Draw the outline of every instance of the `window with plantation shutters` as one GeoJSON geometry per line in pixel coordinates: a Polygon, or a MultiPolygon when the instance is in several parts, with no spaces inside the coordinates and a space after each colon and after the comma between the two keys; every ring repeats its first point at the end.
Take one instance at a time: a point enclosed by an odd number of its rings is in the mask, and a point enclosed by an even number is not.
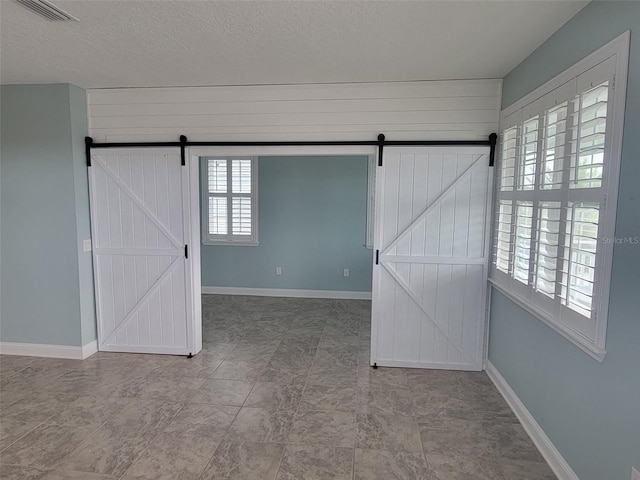
{"type": "Polygon", "coordinates": [[[247,158],[202,158],[203,189],[202,197],[202,240],[204,244],[258,245],[257,220],[257,161],[255,157],[247,158]]]}
{"type": "Polygon", "coordinates": [[[504,111],[501,118],[500,157],[498,161],[491,283],[510,298],[549,325],[598,360],[604,358],[609,287],[619,166],[627,58],[622,40],[617,39],[504,111]]]}

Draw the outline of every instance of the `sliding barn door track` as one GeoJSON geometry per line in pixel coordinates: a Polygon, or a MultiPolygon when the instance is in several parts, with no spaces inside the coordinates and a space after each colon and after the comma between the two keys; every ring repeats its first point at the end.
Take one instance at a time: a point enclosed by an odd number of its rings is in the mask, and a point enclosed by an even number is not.
{"type": "Polygon", "coordinates": [[[350,141],[269,141],[227,142],[223,141],[211,142],[190,142],[184,134],[179,137],[179,141],[173,142],[94,142],[92,137],[85,137],[85,149],[87,166],[91,167],[91,148],[168,147],[180,148],[182,165],[186,165],[185,150],[188,146],[237,147],[254,147],[261,146],[270,147],[295,146],[373,146],[378,148],[378,165],[382,166],[384,146],[490,146],[489,166],[494,166],[497,137],[497,133],[491,133],[487,140],[432,140],[398,141],[386,140],[385,134],[379,134],[376,140],[350,141]]]}

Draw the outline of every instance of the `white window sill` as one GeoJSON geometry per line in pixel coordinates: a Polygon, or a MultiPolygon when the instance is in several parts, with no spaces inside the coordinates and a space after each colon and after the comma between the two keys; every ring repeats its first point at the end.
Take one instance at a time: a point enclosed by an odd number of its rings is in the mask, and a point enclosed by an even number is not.
{"type": "Polygon", "coordinates": [[[248,242],[226,241],[202,241],[202,246],[247,246],[252,247],[259,246],[259,242],[248,242]]]}
{"type": "Polygon", "coordinates": [[[603,362],[607,351],[598,347],[590,343],[583,337],[560,324],[550,315],[529,302],[525,298],[510,291],[498,282],[490,278],[488,280],[491,286],[495,288],[509,299],[564,337],[579,348],[596,360],[601,363],[603,362]]]}

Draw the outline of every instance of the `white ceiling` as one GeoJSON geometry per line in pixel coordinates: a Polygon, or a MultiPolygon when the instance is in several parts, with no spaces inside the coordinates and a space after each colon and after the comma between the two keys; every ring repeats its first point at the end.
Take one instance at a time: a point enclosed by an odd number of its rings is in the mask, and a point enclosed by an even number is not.
{"type": "Polygon", "coordinates": [[[0,80],[3,84],[24,83],[71,83],[87,88],[141,86],[218,85],[358,82],[485,78],[502,78],[588,2],[584,1],[265,1],[97,1],[51,0],[54,4],[78,18],[80,22],[50,22],[11,0],[0,0],[0,80]]]}

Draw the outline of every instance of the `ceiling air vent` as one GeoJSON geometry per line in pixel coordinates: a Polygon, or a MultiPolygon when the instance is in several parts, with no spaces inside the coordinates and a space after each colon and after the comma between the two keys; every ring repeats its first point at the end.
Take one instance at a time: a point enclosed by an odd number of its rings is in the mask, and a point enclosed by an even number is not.
{"type": "Polygon", "coordinates": [[[44,0],[15,0],[20,4],[28,8],[34,12],[52,21],[78,21],[77,19],[50,3],[44,0]]]}

